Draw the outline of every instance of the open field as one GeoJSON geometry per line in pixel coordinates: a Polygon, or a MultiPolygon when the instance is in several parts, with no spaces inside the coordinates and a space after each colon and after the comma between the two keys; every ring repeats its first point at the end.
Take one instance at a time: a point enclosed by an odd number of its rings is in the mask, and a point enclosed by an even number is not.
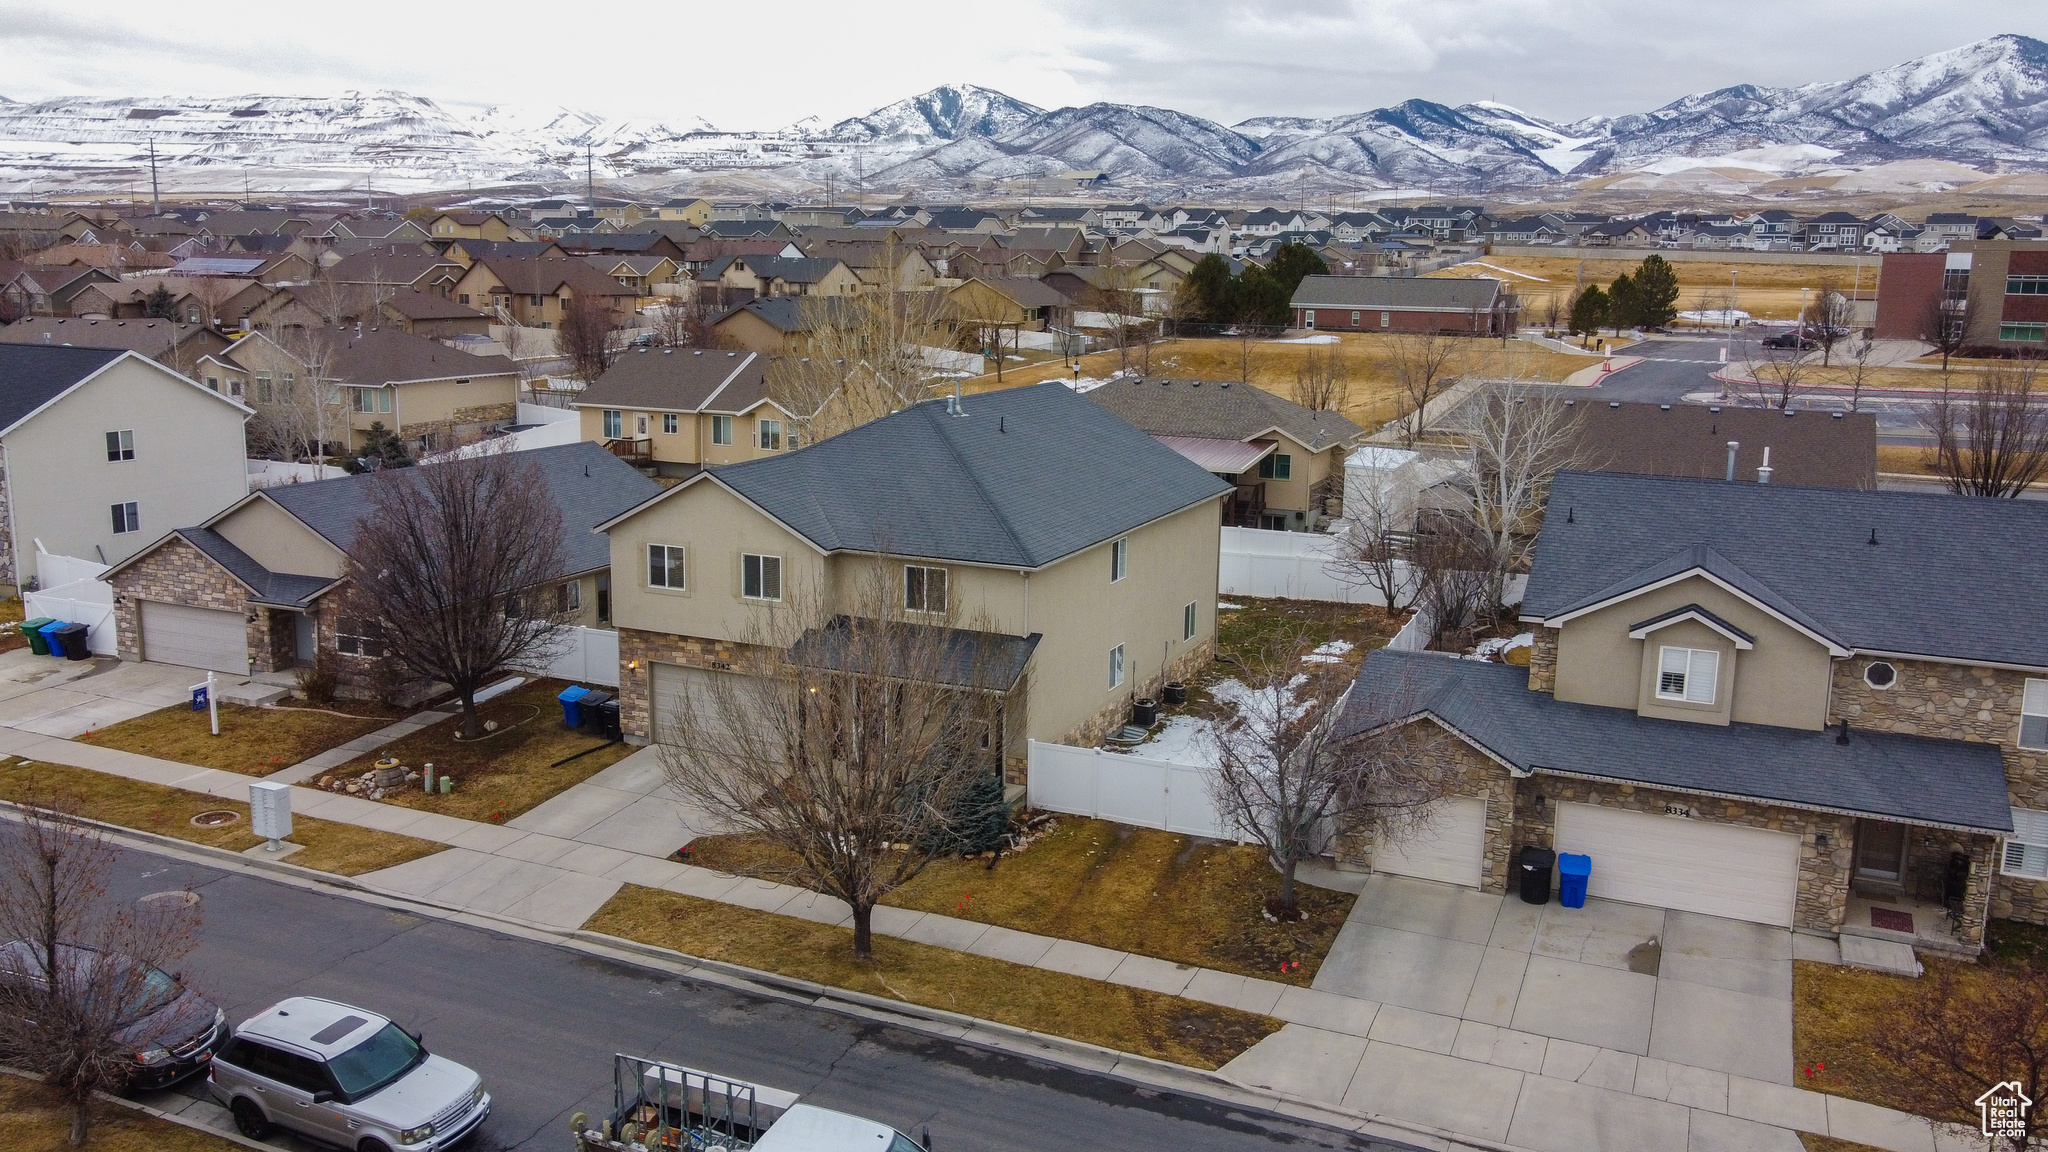
{"type": "MultiPolygon", "coordinates": [[[[1787,263],[1727,263],[1715,261],[1672,262],[1681,291],[1678,307],[1682,310],[1720,309],[1728,303],[1732,273],[1736,273],[1734,306],[1760,319],[1794,319],[1799,313],[1803,288],[1814,289],[1829,281],[1845,292],[1858,286],[1855,268],[1787,263]]],[[[1648,252],[1622,250],[1594,255],[1549,256],[1495,255],[1426,274],[1432,277],[1491,277],[1511,282],[1523,299],[1521,316],[1524,324],[1545,323],[1550,298],[1557,298],[1561,317],[1569,297],[1579,283],[1607,285],[1621,274],[1634,272],[1648,252]]],[[[1860,296],[1866,300],[1875,293],[1879,258],[1865,260],[1860,279],[1860,296]]]]}
{"type": "MultiPolygon", "coordinates": [[[[1298,376],[1311,359],[1335,355],[1351,385],[1339,412],[1369,430],[1406,413],[1386,361],[1398,338],[1376,333],[1342,334],[1334,343],[1309,344],[1286,341],[1240,341],[1224,338],[1181,338],[1158,341],[1149,349],[1135,348],[1094,353],[1080,359],[1080,376],[1102,380],[1122,369],[1156,376],[1216,380],[1245,380],[1248,366],[1250,382],[1277,395],[1292,398],[1298,376]]],[[[1450,375],[1495,377],[1514,376],[1534,380],[1557,381],[1598,362],[1599,357],[1562,354],[1527,341],[1463,340],[1450,368],[1450,375]]],[[[1006,369],[999,384],[992,374],[963,381],[963,390],[971,394],[1072,376],[1072,362],[1057,361],[1006,369]]]]}

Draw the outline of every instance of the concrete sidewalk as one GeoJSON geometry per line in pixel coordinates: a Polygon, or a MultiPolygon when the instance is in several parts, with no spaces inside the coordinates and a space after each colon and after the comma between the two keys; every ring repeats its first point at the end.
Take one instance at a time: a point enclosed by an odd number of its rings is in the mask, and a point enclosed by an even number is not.
{"type": "MultiPolygon", "coordinates": [[[[1593,911],[1605,929],[1580,932],[1561,919],[1547,933],[1541,918],[1469,890],[1376,877],[1311,989],[935,914],[878,907],[874,931],[926,944],[1277,1017],[1287,1025],[1224,1067],[1226,1077],[1286,1095],[1538,1152],[1712,1152],[1721,1148],[1798,1152],[1798,1129],[1901,1152],[1937,1152],[1936,1132],[1925,1119],[1790,1087],[1788,1019],[1782,1066],[1762,1067],[1754,1051],[1694,1054],[1676,1032],[1660,1046],[1654,1014],[1666,1010],[1661,988],[1651,990],[1646,1013],[1611,1001],[1612,988],[1575,986],[1568,968],[1551,989],[1531,991],[1531,970],[1554,960],[1629,976],[1607,955],[1638,932],[1632,918],[1666,913],[1614,904],[1593,911]],[[1458,942],[1479,950],[1463,999],[1454,1010],[1428,979],[1458,942]],[[1521,955],[1514,1005],[1488,1005],[1477,987],[1493,952],[1521,955]],[[1618,1022],[1613,1034],[1545,1035],[1598,1025],[1611,1007],[1618,1022]],[[1437,940],[1436,957],[1389,932],[1437,940]],[[1577,1013],[1555,1009],[1586,997],[1577,1013]]],[[[563,931],[579,928],[627,882],[837,926],[851,922],[844,903],[799,888],[714,872],[664,858],[691,837],[681,805],[661,795],[659,756],[645,748],[502,827],[299,787],[291,791],[294,812],[435,841],[449,850],[354,879],[368,889],[563,931]]],[[[252,779],[0,726],[0,752],[244,801],[252,779]]],[[[1736,963],[1722,983],[1777,976],[1736,963]]]]}

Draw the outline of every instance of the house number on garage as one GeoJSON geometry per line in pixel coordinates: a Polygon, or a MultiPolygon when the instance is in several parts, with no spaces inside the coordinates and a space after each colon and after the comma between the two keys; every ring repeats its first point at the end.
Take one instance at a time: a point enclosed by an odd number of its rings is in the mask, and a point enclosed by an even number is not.
{"type": "Polygon", "coordinates": [[[1663,809],[1666,815],[1690,819],[1695,817],[1695,811],[1690,807],[1682,804],[1666,803],[1663,809]]]}

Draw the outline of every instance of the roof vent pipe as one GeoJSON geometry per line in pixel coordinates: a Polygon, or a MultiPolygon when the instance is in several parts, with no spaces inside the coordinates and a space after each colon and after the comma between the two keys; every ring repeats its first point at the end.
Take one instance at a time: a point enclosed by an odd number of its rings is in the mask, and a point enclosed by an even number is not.
{"type": "Polygon", "coordinates": [[[1726,445],[1728,449],[1725,480],[1732,483],[1736,477],[1736,471],[1737,455],[1740,445],[1739,441],[1730,440],[1726,445]]]}
{"type": "Polygon", "coordinates": [[[1770,464],[1770,447],[1766,446],[1763,451],[1763,461],[1758,470],[1758,484],[1768,486],[1773,470],[1770,464]]]}

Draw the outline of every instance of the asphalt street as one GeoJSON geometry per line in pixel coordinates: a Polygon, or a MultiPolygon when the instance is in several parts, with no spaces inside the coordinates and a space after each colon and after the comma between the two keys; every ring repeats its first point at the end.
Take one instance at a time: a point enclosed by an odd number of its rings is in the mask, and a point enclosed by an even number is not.
{"type": "MultiPolygon", "coordinates": [[[[656,1057],[802,1093],[809,1103],[872,1117],[914,1134],[926,1124],[940,1152],[1103,1149],[1168,1152],[1259,1148],[1396,1150],[1397,1146],[1190,1097],[1136,1088],[1112,1079],[596,958],[576,951],[140,850],[124,850],[110,896],[121,901],[188,886],[202,896],[202,942],[182,965],[184,976],[239,1021],[290,995],[313,994],[371,1008],[423,1032],[429,1049],[479,1070],[495,1099],[494,1113],[467,1149],[570,1149],[569,1118],[579,1110],[599,1117],[611,1109],[613,1053],[656,1057]]],[[[181,1089],[202,1096],[202,1077],[181,1089]]]]}

